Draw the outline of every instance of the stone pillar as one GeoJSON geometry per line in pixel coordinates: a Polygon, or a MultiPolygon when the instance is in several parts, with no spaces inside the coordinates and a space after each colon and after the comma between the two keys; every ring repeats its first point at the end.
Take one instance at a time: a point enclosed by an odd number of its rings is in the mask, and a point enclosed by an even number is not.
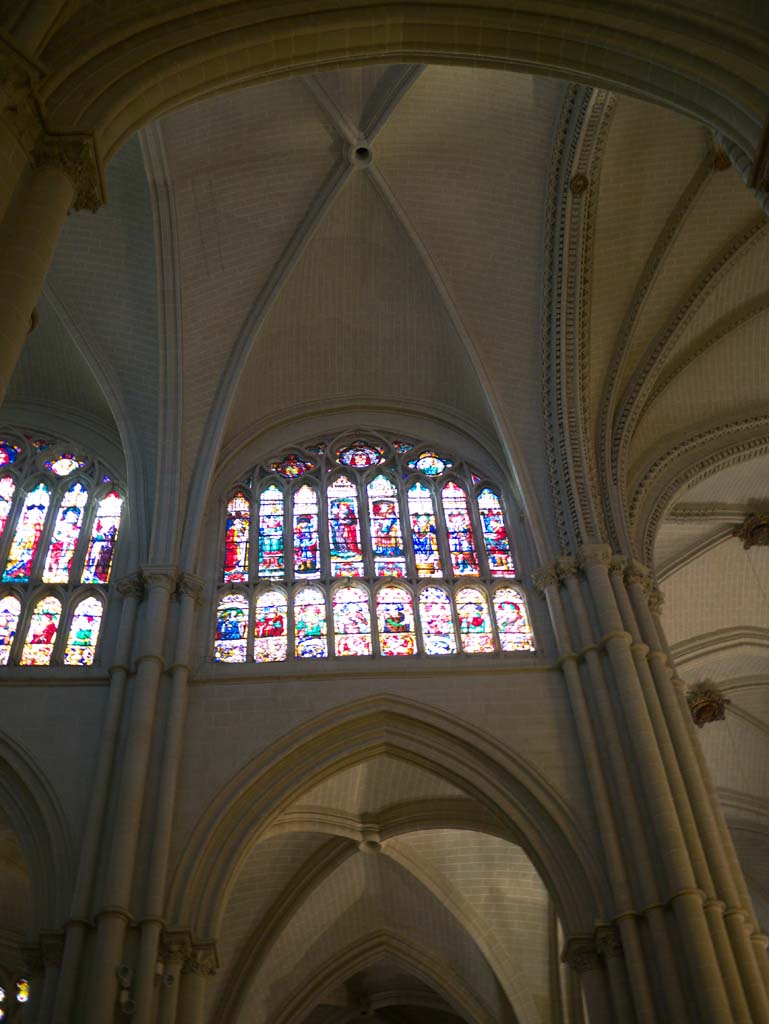
{"type": "Polygon", "coordinates": [[[166,933],[161,944],[161,956],[164,966],[164,973],[161,983],[157,1019],[157,1024],[175,1024],[177,1017],[177,1009],[180,991],[183,966],[190,956],[192,951],[191,943],[189,937],[186,933],[166,933]]]}
{"type": "Polygon", "coordinates": [[[103,193],[101,173],[92,138],[86,135],[42,136],[36,144],[28,167],[18,184],[0,226],[0,402],[4,396],[11,376],[33,322],[33,312],[43,286],[66,215],[71,207],[95,209],[101,204],[103,193]]]}
{"type": "Polygon", "coordinates": [[[216,951],[213,942],[203,944],[195,944],[182,969],[180,990],[176,1022],[180,1024],[205,1024],[205,999],[207,978],[215,972],[218,966],[216,951]]]}
{"type": "Polygon", "coordinates": [[[143,625],[143,651],[137,659],[126,716],[124,759],[119,776],[109,861],[105,873],[103,906],[97,915],[97,933],[82,1007],[78,1019],[87,1024],[104,1024],[113,1015],[117,991],[116,969],[121,961],[126,929],[132,917],[129,910],[139,830],[143,808],[160,678],[164,667],[163,652],[170,595],[176,583],[176,570],[170,566],[149,566],[142,569],[147,597],[143,625]]]}
{"type": "Polygon", "coordinates": [[[157,959],[162,917],[164,909],[167,869],[179,768],[187,707],[190,650],[196,605],[204,582],[201,578],[190,574],[181,574],[177,584],[179,611],[177,622],[174,662],[170,670],[170,696],[163,742],[163,756],[156,800],[155,817],[145,899],[145,909],[141,924],[140,945],[136,969],[134,1024],[150,1024],[155,976],[154,970],[157,959]]]}
{"type": "Polygon", "coordinates": [[[564,959],[571,969],[578,974],[582,990],[586,1000],[590,1024],[617,1024],[623,1019],[613,1012],[606,975],[602,962],[592,938],[584,937],[573,937],[567,941],[564,953],[564,959]]]}

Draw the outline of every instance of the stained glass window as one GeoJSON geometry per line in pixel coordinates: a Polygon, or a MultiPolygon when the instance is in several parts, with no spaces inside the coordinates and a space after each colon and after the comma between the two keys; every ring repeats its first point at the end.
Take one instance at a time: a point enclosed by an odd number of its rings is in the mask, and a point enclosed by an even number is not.
{"type": "Polygon", "coordinates": [[[294,615],[295,653],[297,657],[310,658],[324,658],[328,655],[326,611],[324,593],[317,587],[304,587],[297,592],[294,599],[294,615]]]}
{"type": "Polygon", "coordinates": [[[287,597],[280,589],[273,588],[260,594],[256,601],[254,629],[254,657],[257,662],[273,662],[284,661],[287,656],[288,637],[287,626],[287,597]]]}
{"type": "Polygon", "coordinates": [[[529,627],[523,595],[516,588],[504,587],[496,589],[493,596],[493,604],[501,648],[503,651],[532,650],[533,646],[532,635],[529,627]]]}
{"type": "Polygon", "coordinates": [[[358,440],[352,444],[338,450],[335,456],[338,462],[349,467],[364,468],[380,464],[384,459],[384,449],[379,446],[372,445],[363,440],[358,440]]]}
{"type": "Polygon", "coordinates": [[[437,527],[432,494],[430,490],[418,481],[408,490],[408,502],[413,549],[417,573],[421,577],[442,575],[438,541],[437,527]]]}
{"type": "Polygon", "coordinates": [[[86,461],[81,459],[72,452],[61,453],[55,460],[49,460],[45,462],[45,468],[53,472],[56,476],[63,477],[68,475],[77,469],[82,469],[87,465],[86,461]]]}
{"type": "Polygon", "coordinates": [[[248,580],[250,512],[250,503],[244,492],[237,492],[228,502],[225,527],[225,551],[223,579],[225,583],[244,582],[248,580]]]}
{"type": "Polygon", "coordinates": [[[0,537],[5,528],[12,505],[15,488],[15,482],[12,476],[5,476],[0,479],[0,537]]]}
{"type": "Polygon", "coordinates": [[[316,491],[308,485],[304,485],[294,494],[293,507],[293,540],[294,572],[297,577],[310,578],[318,578],[320,574],[319,529],[318,499],[316,491]]]}
{"type": "Polygon", "coordinates": [[[392,441],[393,448],[400,454],[404,454],[410,450],[413,446],[413,442],[399,439],[396,439],[392,441]]]}
{"type": "Polygon", "coordinates": [[[248,601],[244,595],[230,593],[223,596],[218,603],[214,657],[215,661],[230,663],[245,662],[247,651],[248,601]]]}
{"type": "Polygon", "coordinates": [[[363,575],[363,566],[357,492],[356,485],[345,476],[339,476],[328,487],[328,523],[331,572],[333,576],[344,576],[359,577],[363,575]]]}
{"type": "Polygon", "coordinates": [[[111,491],[98,504],[90,541],[82,576],[82,583],[108,583],[121,518],[122,500],[116,491],[111,491]]]}
{"type": "Polygon", "coordinates": [[[65,665],[89,665],[93,664],[101,624],[103,609],[102,603],[96,596],[89,596],[80,601],[76,606],[73,614],[65,649],[64,660],[65,665]]]}
{"type": "Polygon", "coordinates": [[[68,580],[88,498],[88,492],[82,484],[76,483],[64,494],[59,508],[48,551],[42,580],[47,583],[64,583],[68,580]]]}
{"type": "Polygon", "coordinates": [[[444,515],[447,530],[452,569],[455,575],[479,575],[479,569],[471,521],[465,491],[451,480],[441,491],[444,515]]]}
{"type": "Polygon", "coordinates": [[[275,485],[270,485],[262,493],[259,500],[259,550],[258,573],[260,577],[271,578],[283,578],[285,567],[284,536],[284,500],[283,491],[275,485]]]}
{"type": "Polygon", "coordinates": [[[43,529],[50,500],[50,494],[45,484],[40,483],[27,495],[17,525],[3,577],[5,581],[16,581],[25,582],[29,580],[35,555],[43,529]]]}
{"type": "Polygon", "coordinates": [[[416,458],[408,463],[410,469],[419,471],[429,476],[438,476],[453,465],[452,461],[447,459],[442,458],[433,451],[428,450],[423,452],[416,458]]]}
{"type": "Polygon", "coordinates": [[[490,653],[494,651],[494,641],[486,593],[479,588],[472,587],[466,587],[457,592],[456,598],[457,612],[459,623],[462,648],[465,653],[490,653]]]}
{"type": "Polygon", "coordinates": [[[25,1003],[29,1000],[30,990],[28,981],[24,979],[20,979],[17,983],[17,993],[16,998],[19,1003],[25,1003]]]}
{"type": "Polygon", "coordinates": [[[304,474],[313,468],[313,463],[306,460],[295,454],[291,453],[282,460],[273,462],[269,465],[271,470],[278,473],[286,479],[293,479],[304,474]]]}
{"type": "Polygon", "coordinates": [[[32,613],[25,642],[20,661],[21,665],[49,665],[50,663],[56,638],[61,611],[61,604],[57,598],[49,595],[39,600],[32,613]]]}
{"type": "Polygon", "coordinates": [[[501,504],[498,496],[490,488],[485,488],[477,495],[477,502],[480,515],[485,546],[488,560],[489,570],[492,576],[514,576],[514,568],[501,504]]]}
{"type": "Polygon", "coordinates": [[[0,466],[13,464],[21,453],[21,448],[6,441],[0,441],[0,466]]]}
{"type": "Polygon", "coordinates": [[[16,631],[21,608],[21,603],[15,596],[7,595],[0,599],[0,665],[7,665],[16,631]]]}
{"type": "Polygon", "coordinates": [[[372,653],[371,627],[368,591],[360,585],[341,587],[333,592],[333,611],[335,642],[335,653],[339,656],[352,656],[368,655],[372,653]]]}
{"type": "Polygon", "coordinates": [[[423,638],[425,653],[429,655],[453,654],[457,653],[457,644],[452,614],[452,607],[448,593],[440,587],[427,586],[421,590],[419,596],[419,615],[423,638]]]}
{"type": "Polygon", "coordinates": [[[385,576],[402,577],[407,573],[396,486],[385,476],[380,474],[367,486],[371,540],[373,550],[375,575],[381,577],[385,576]]]}
{"type": "Polygon", "coordinates": [[[376,610],[381,654],[388,656],[405,656],[415,654],[417,649],[413,605],[411,594],[404,586],[389,585],[379,588],[376,597],[376,610]]]}

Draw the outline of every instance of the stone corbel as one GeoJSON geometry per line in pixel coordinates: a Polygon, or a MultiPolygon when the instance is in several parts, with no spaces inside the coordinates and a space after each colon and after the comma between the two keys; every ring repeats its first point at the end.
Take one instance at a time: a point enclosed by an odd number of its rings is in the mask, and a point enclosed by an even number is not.
{"type": "Polygon", "coordinates": [[[159,954],[165,964],[181,963],[182,965],[192,956],[192,942],[190,934],[184,930],[176,932],[165,932],[161,940],[159,954]]]}
{"type": "Polygon", "coordinates": [[[710,680],[706,680],[691,689],[685,694],[693,721],[699,728],[716,721],[721,721],[725,719],[726,706],[732,702],[723,695],[710,680]]]}
{"type": "Polygon", "coordinates": [[[199,576],[191,573],[181,572],[177,580],[176,589],[177,596],[188,596],[193,598],[196,606],[200,603],[202,592],[205,585],[205,580],[199,576]]]}
{"type": "Polygon", "coordinates": [[[566,579],[577,574],[579,567],[577,559],[571,556],[562,556],[556,560],[555,567],[556,573],[558,578],[561,583],[565,583],[566,579]]]}
{"type": "Polygon", "coordinates": [[[657,615],[661,614],[662,609],[664,602],[664,595],[656,585],[652,585],[649,591],[648,600],[649,608],[653,615],[657,615]]]}
{"type": "Polygon", "coordinates": [[[104,184],[103,172],[93,136],[87,133],[57,134],[47,133],[41,136],[33,150],[32,161],[35,167],[52,166],[61,169],[71,180],[74,190],[72,209],[76,211],[86,209],[94,212],[104,203],[106,192],[104,184]]]}
{"type": "Polygon", "coordinates": [[[620,958],[624,956],[621,940],[618,930],[614,925],[603,925],[596,929],[596,935],[595,942],[598,953],[605,959],[616,957],[620,958]]]}
{"type": "Polygon", "coordinates": [[[119,580],[116,585],[119,593],[124,597],[132,596],[140,600],[143,594],[144,588],[144,581],[141,573],[133,573],[119,580]]]}
{"type": "Polygon", "coordinates": [[[557,586],[559,582],[558,574],[555,563],[545,566],[531,573],[532,581],[536,589],[543,593],[551,586],[557,586]]]}
{"type": "Polygon", "coordinates": [[[564,949],[562,959],[573,970],[578,973],[600,969],[601,965],[599,953],[594,940],[587,936],[576,936],[568,940],[564,949]]]}
{"type": "Polygon", "coordinates": [[[186,957],[181,973],[189,973],[207,976],[214,974],[218,969],[219,963],[215,940],[207,940],[202,942],[192,943],[190,951],[186,957]]]}
{"type": "Polygon", "coordinates": [[[625,583],[629,585],[638,583],[647,595],[651,589],[651,574],[648,568],[642,562],[635,560],[629,560],[624,574],[625,583]]]}
{"type": "Polygon", "coordinates": [[[754,546],[769,546],[769,514],[761,514],[753,513],[748,515],[742,523],[732,529],[732,536],[740,538],[743,542],[743,548],[747,550],[754,546]]]}

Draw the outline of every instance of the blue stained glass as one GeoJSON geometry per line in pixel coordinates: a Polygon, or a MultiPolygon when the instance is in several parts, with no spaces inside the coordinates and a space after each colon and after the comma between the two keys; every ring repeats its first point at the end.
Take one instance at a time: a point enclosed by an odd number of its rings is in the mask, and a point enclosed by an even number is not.
{"type": "Polygon", "coordinates": [[[272,471],[276,472],[287,479],[293,479],[299,477],[313,468],[313,463],[295,454],[291,453],[282,460],[272,462],[269,467],[272,471]]]}
{"type": "Polygon", "coordinates": [[[490,572],[493,576],[515,575],[515,570],[511,555],[508,537],[500,501],[497,495],[487,487],[478,494],[477,500],[490,572]]]}
{"type": "Polygon", "coordinates": [[[394,484],[385,475],[379,475],[367,485],[370,531],[374,558],[375,574],[380,577],[386,576],[403,577],[405,573],[405,558],[399,512],[397,492],[394,484]]]}
{"type": "Polygon", "coordinates": [[[66,493],[62,499],[58,512],[47,555],[45,568],[43,574],[43,581],[47,583],[66,583],[68,580],[88,498],[88,492],[82,484],[76,482],[66,493]]]}
{"type": "Polygon", "coordinates": [[[80,601],[74,611],[65,650],[64,661],[65,665],[89,665],[93,664],[100,628],[103,610],[102,603],[93,595],[80,601]]]}
{"type": "Polygon", "coordinates": [[[229,663],[241,663],[246,661],[247,642],[248,600],[243,594],[226,594],[219,600],[214,650],[214,661],[229,663]]]}
{"type": "Polygon", "coordinates": [[[61,453],[55,460],[50,460],[45,462],[45,468],[49,470],[59,477],[67,476],[77,469],[82,469],[88,464],[72,452],[61,453]]]}
{"type": "Polygon", "coordinates": [[[479,575],[479,570],[474,538],[465,491],[451,480],[442,490],[442,501],[448,537],[452,568],[455,575],[479,575]]]}
{"type": "Polygon", "coordinates": [[[297,577],[317,578],[320,574],[318,510],[318,496],[312,487],[305,485],[294,494],[293,503],[293,548],[294,572],[297,577]]]}
{"type": "Polygon", "coordinates": [[[225,552],[223,578],[225,583],[240,582],[247,582],[249,561],[248,553],[249,541],[250,505],[248,498],[243,492],[237,492],[227,504],[225,531],[225,552]]]}
{"type": "Polygon", "coordinates": [[[453,465],[451,460],[442,458],[432,451],[427,450],[423,452],[415,459],[410,461],[408,465],[410,469],[419,471],[429,476],[438,476],[453,465]]]}
{"type": "Polygon", "coordinates": [[[0,441],[0,466],[13,464],[21,453],[21,448],[6,441],[0,441]]]}
{"type": "Polygon", "coordinates": [[[335,653],[339,656],[355,656],[370,655],[372,651],[371,636],[371,626],[368,593],[364,588],[359,586],[341,587],[335,591],[333,597],[333,607],[335,642],[335,653]]]}
{"type": "Polygon", "coordinates": [[[15,491],[15,482],[12,476],[5,476],[0,479],[0,537],[4,531],[12,505],[13,498],[15,491]]]}
{"type": "Polygon", "coordinates": [[[50,500],[50,495],[47,487],[41,483],[27,495],[20,515],[3,577],[4,581],[16,581],[25,582],[29,580],[35,555],[42,533],[50,500]]]}
{"type": "Polygon", "coordinates": [[[486,594],[478,588],[471,588],[467,587],[459,590],[456,596],[457,615],[459,620],[463,652],[471,654],[476,653],[494,653],[494,644],[491,623],[486,594]]]}
{"type": "Polygon", "coordinates": [[[370,444],[363,440],[358,440],[350,445],[338,450],[336,454],[337,461],[344,465],[355,468],[365,468],[380,464],[384,459],[384,449],[380,446],[370,444]]]}
{"type": "Polygon", "coordinates": [[[419,595],[419,613],[425,651],[429,655],[456,654],[457,646],[450,599],[446,591],[439,587],[430,586],[422,589],[419,595]]]}
{"type": "Polygon", "coordinates": [[[376,609],[381,653],[386,656],[408,656],[416,653],[416,640],[412,596],[405,587],[392,585],[381,587],[376,596],[376,609]]]}
{"type": "Polygon", "coordinates": [[[333,576],[359,577],[363,575],[363,567],[357,492],[355,484],[346,477],[340,475],[328,488],[328,521],[331,570],[333,576]]]}
{"type": "Polygon", "coordinates": [[[326,612],[324,596],[318,587],[304,587],[296,593],[294,600],[295,653],[297,657],[324,658],[328,655],[326,612]]]}
{"type": "Polygon", "coordinates": [[[288,643],[287,628],[287,596],[279,589],[270,589],[259,596],[256,602],[254,630],[254,659],[259,662],[277,662],[286,660],[288,643]]]}
{"type": "Polygon", "coordinates": [[[21,607],[19,600],[12,595],[0,598],[0,665],[8,665],[11,647],[16,633],[21,607]]]}
{"type": "Polygon", "coordinates": [[[408,490],[408,502],[414,555],[418,576],[442,576],[438,544],[437,528],[431,491],[421,483],[416,483],[408,490]]]}
{"type": "Polygon", "coordinates": [[[284,551],[284,495],[278,486],[271,485],[262,492],[259,503],[259,552],[258,573],[259,577],[283,578],[285,566],[284,551]]]}
{"type": "Polygon", "coordinates": [[[493,597],[493,605],[497,623],[501,649],[508,652],[523,650],[533,650],[533,639],[527,618],[523,596],[516,588],[506,587],[495,590],[493,597]]]}
{"type": "Polygon", "coordinates": [[[120,526],[122,511],[122,499],[116,491],[112,491],[99,501],[81,579],[85,583],[108,583],[110,575],[114,551],[120,526]]]}

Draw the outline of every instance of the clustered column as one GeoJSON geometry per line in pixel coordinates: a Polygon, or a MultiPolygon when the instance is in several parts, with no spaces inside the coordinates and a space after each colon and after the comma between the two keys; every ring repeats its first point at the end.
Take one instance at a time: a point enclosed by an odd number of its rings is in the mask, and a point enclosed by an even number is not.
{"type": "Polygon", "coordinates": [[[596,811],[613,899],[613,931],[598,923],[594,947],[567,945],[567,956],[583,951],[577,962],[592,1021],[618,1020],[769,1024],[764,939],[757,932],[746,889],[683,702],[656,615],[649,607],[650,575],[643,565],[613,555],[605,545],[585,545],[578,559],[562,557],[535,578],[547,598],[596,811]]]}

